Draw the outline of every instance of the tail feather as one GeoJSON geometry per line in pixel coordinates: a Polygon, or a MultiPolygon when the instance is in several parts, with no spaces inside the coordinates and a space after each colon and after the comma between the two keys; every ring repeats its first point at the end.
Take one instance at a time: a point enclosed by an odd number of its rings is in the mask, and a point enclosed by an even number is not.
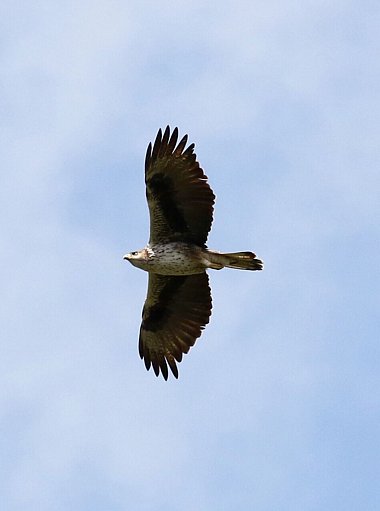
{"type": "Polygon", "coordinates": [[[246,251],[242,252],[226,253],[220,253],[212,251],[208,251],[211,256],[210,261],[212,263],[211,268],[218,269],[225,267],[237,269],[250,270],[263,270],[263,263],[260,259],[256,258],[256,255],[252,252],[246,251]]]}

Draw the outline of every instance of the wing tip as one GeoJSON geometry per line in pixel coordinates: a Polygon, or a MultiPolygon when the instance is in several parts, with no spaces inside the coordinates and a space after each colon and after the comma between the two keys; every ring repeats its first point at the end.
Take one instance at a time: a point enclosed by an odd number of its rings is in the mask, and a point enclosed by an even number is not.
{"type": "MultiPolygon", "coordinates": [[[[153,354],[148,351],[144,349],[143,343],[140,340],[139,345],[139,356],[144,362],[147,372],[152,368],[157,378],[161,374],[165,381],[167,381],[169,376],[168,365],[171,371],[171,372],[176,379],[178,379],[179,375],[178,369],[175,361],[173,355],[169,354],[170,355],[161,355],[153,354]]],[[[183,357],[181,355],[180,359],[183,357]]]]}
{"type": "Polygon", "coordinates": [[[188,141],[188,134],[185,134],[177,145],[177,143],[179,132],[178,126],[171,131],[170,125],[168,124],[165,129],[159,128],[155,140],[153,144],[150,142],[147,149],[145,166],[146,172],[150,164],[151,164],[158,158],[165,155],[173,154],[177,156],[193,157],[196,158],[194,153],[195,145],[193,142],[186,148],[188,141]]]}
{"type": "Polygon", "coordinates": [[[150,142],[147,148],[145,160],[145,168],[146,172],[149,167],[151,161],[152,149],[152,143],[150,142]]]}
{"type": "Polygon", "coordinates": [[[164,380],[167,381],[169,376],[168,365],[174,378],[177,379],[179,378],[179,374],[178,369],[175,362],[166,358],[162,358],[164,359],[159,361],[152,358],[151,360],[149,356],[143,355],[141,358],[143,359],[147,372],[152,368],[156,377],[159,377],[161,373],[164,380]]]}

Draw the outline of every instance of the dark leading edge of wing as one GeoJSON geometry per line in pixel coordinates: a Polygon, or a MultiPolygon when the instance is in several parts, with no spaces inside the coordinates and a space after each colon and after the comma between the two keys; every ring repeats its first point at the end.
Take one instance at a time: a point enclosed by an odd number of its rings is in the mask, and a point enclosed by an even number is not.
{"type": "Polygon", "coordinates": [[[181,362],[183,354],[188,352],[200,335],[204,327],[209,321],[212,306],[211,295],[208,279],[208,275],[204,273],[186,276],[166,276],[149,273],[148,292],[143,311],[139,342],[139,354],[144,360],[147,370],[152,364],[156,377],[161,372],[166,381],[168,377],[168,364],[174,376],[178,379],[178,370],[175,362],[181,362]]]}
{"type": "Polygon", "coordinates": [[[149,144],[146,155],[145,166],[146,193],[150,214],[150,242],[184,241],[204,246],[211,227],[213,215],[213,207],[215,196],[207,182],[207,178],[196,159],[194,152],[194,144],[189,145],[186,150],[187,136],[186,134],[177,145],[178,129],[174,129],[171,135],[168,125],[163,135],[160,128],[152,149],[152,144],[149,144]]]}

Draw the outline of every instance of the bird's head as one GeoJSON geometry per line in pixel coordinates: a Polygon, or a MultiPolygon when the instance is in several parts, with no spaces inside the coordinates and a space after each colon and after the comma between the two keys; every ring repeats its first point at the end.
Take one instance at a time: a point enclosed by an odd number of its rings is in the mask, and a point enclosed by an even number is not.
{"type": "Polygon", "coordinates": [[[141,249],[143,250],[134,251],[126,254],[123,258],[124,259],[128,261],[133,265],[139,268],[140,268],[144,269],[148,260],[148,254],[146,249],[141,249]]]}

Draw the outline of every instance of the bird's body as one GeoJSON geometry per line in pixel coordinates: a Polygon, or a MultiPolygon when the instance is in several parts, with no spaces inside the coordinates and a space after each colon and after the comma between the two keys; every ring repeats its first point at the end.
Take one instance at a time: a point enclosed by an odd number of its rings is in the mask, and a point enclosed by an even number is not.
{"type": "Polygon", "coordinates": [[[205,249],[189,243],[181,242],[171,242],[167,243],[161,243],[149,244],[143,249],[137,252],[135,256],[131,255],[129,261],[135,266],[146,271],[162,275],[190,275],[204,272],[207,263],[203,255],[205,249]]]}
{"type": "Polygon", "coordinates": [[[262,268],[262,264],[252,252],[244,252],[227,254],[214,251],[193,244],[182,242],[171,242],[167,243],[157,243],[150,245],[139,251],[128,254],[128,259],[131,264],[139,268],[152,273],[163,275],[179,275],[183,276],[201,273],[208,269],[221,269],[225,267],[253,270],[257,270],[262,268]]]}
{"type": "Polygon", "coordinates": [[[175,377],[179,377],[176,363],[181,361],[183,353],[187,353],[209,321],[212,306],[207,269],[221,269],[225,267],[250,270],[261,270],[264,264],[251,252],[220,253],[207,248],[206,243],[211,224],[215,197],[193,152],[194,143],[186,149],[187,135],[177,145],[178,129],[174,129],[171,135],[168,126],[163,135],[160,129],[153,146],[149,144],[146,155],[145,168],[146,193],[150,214],[150,241],[144,249],[127,254],[124,258],[137,267],[149,273],[148,293],[143,312],[139,343],[139,352],[148,370],[152,364],[156,376],[161,372],[166,380],[168,376],[168,364],[175,377]]]}

